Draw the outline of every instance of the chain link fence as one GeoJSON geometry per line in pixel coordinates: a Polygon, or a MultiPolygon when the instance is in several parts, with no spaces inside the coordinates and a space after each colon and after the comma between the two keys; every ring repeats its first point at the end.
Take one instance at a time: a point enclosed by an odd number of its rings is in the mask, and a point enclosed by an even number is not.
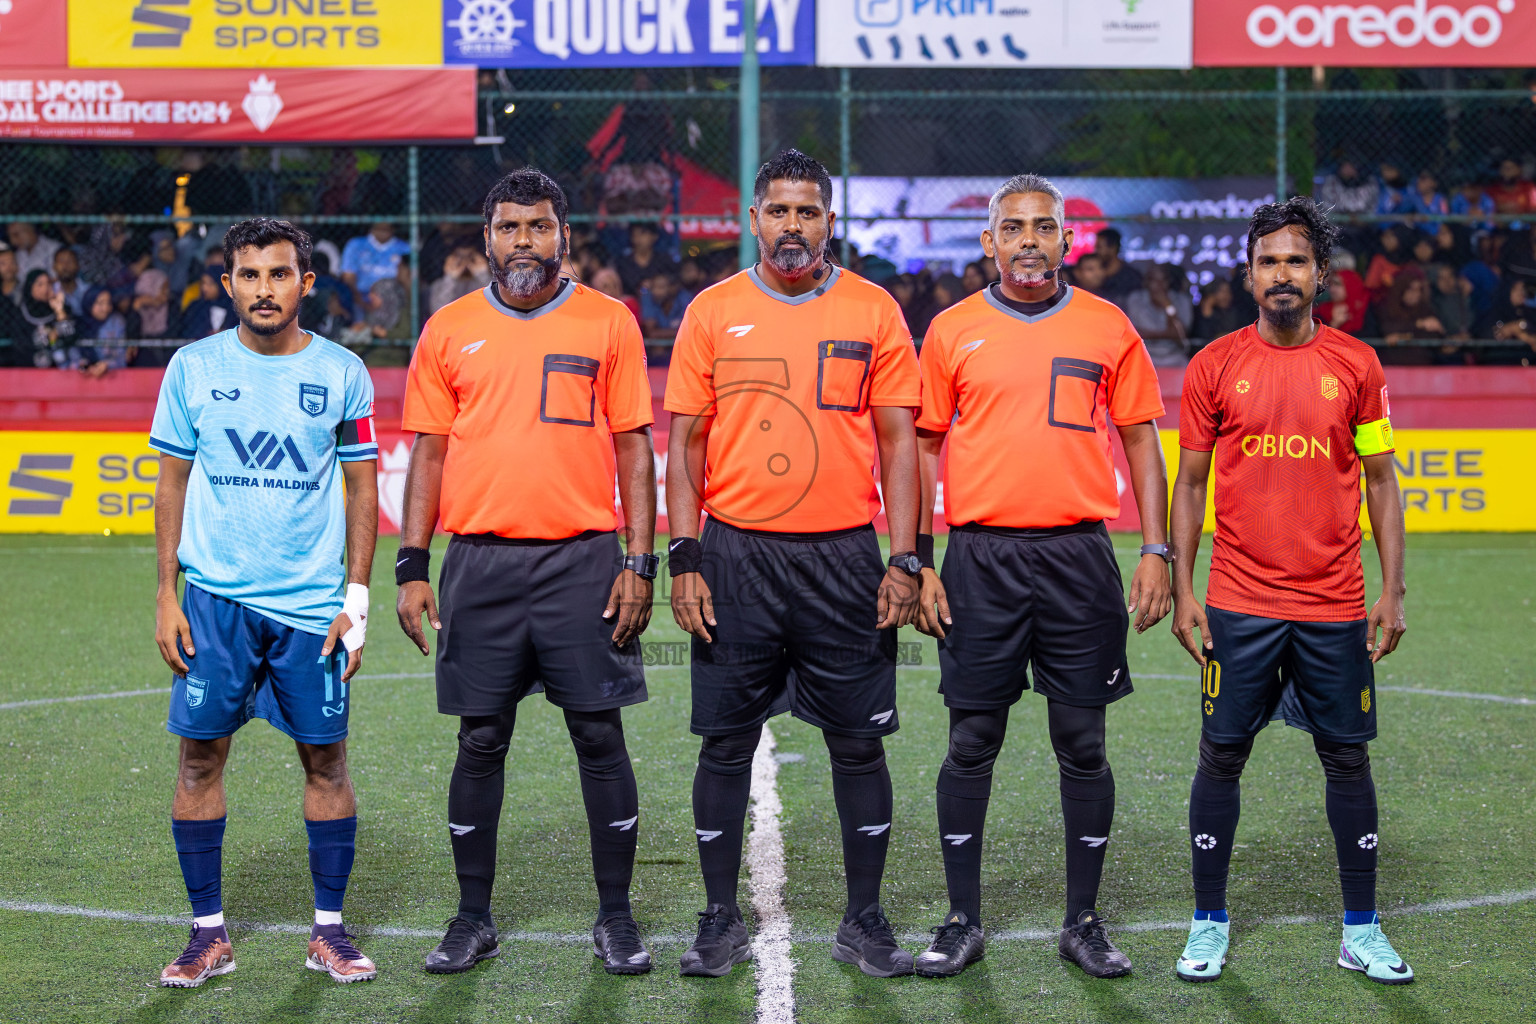
{"type": "MultiPolygon", "coordinates": [[[[1119,234],[1119,256],[1132,267],[1164,266],[1184,305],[1184,352],[1229,309],[1251,303],[1234,272],[1242,261],[1244,227],[1254,205],[1288,192],[1314,192],[1332,199],[1348,229],[1342,265],[1355,271],[1370,300],[1356,332],[1393,338],[1409,361],[1469,361],[1467,338],[1499,340],[1484,350],[1524,361],[1532,351],[1522,332],[1526,273],[1536,275],[1527,226],[1536,212],[1536,90],[1521,72],[1204,69],[1191,72],[857,70],[769,67],[763,71],[760,131],[764,154],[792,145],[822,160],[835,176],[841,257],[898,292],[920,333],[926,311],[979,286],[986,197],[1002,178],[1029,169],[1062,181],[1078,236],[1074,260],[1119,234]],[[1446,308],[1439,332],[1397,320],[1430,306],[1446,308]],[[1440,265],[1450,266],[1452,296],[1438,291],[1440,265]],[[1405,276],[1424,279],[1419,295],[1401,284],[1405,276]]],[[[328,278],[341,277],[347,242],[366,234],[405,253],[405,269],[378,289],[336,286],[304,316],[382,363],[399,362],[430,311],[485,278],[477,260],[481,199],[499,175],[531,163],[554,175],[571,197],[574,265],[586,276],[618,264],[617,291],[637,296],[649,278],[632,274],[653,247],[686,291],[726,275],[737,266],[737,83],[734,69],[483,71],[479,101],[482,144],[457,146],[205,148],[9,143],[0,148],[0,211],[23,269],[37,262],[26,224],[75,250],[81,281],[110,286],[120,311],[137,311],[136,281],[148,267],[165,271],[171,295],[165,338],[181,336],[205,260],[230,222],[256,213],[289,217],[315,234],[328,278]]],[[[1347,308],[1359,296],[1334,295],[1347,308]]]]}

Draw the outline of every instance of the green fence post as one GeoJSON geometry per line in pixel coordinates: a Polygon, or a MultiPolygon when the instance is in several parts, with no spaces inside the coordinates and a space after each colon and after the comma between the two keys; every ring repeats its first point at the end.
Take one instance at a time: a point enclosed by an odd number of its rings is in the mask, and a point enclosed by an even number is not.
{"type": "Polygon", "coordinates": [[[1276,200],[1282,202],[1289,198],[1287,187],[1287,138],[1288,134],[1287,117],[1287,69],[1279,66],[1276,70],[1276,200]]]}
{"type": "Polygon", "coordinates": [[[743,0],[741,7],[743,51],[740,69],[739,106],[739,227],[740,231],[739,264],[741,269],[750,268],[756,261],[756,247],[752,243],[749,209],[759,160],[760,100],[760,70],[757,49],[757,0],[743,0]]]}
{"type": "Polygon", "coordinates": [[[408,147],[408,222],[412,264],[412,278],[409,297],[409,312],[413,338],[419,335],[421,329],[420,308],[420,284],[422,280],[420,222],[420,191],[419,146],[408,147]]]}
{"type": "Polygon", "coordinates": [[[839,73],[840,163],[842,186],[842,209],[838,212],[843,224],[841,243],[841,261],[846,266],[850,259],[850,246],[848,231],[851,222],[848,215],[852,207],[850,192],[851,158],[851,68],[842,68],[839,73]]]}

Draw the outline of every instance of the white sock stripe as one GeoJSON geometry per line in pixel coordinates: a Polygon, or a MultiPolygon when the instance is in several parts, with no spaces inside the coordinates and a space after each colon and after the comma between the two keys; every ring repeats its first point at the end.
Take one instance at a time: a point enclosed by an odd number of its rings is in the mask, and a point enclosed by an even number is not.
{"type": "Polygon", "coordinates": [[[776,783],[778,763],[774,756],[776,741],[766,722],[751,767],[752,830],[748,838],[746,856],[749,869],[749,888],[759,927],[752,943],[757,990],[756,1024],[795,1024],[793,984],[795,963],[791,956],[791,922],[783,901],[787,875],[780,821],[782,806],[776,783]]]}

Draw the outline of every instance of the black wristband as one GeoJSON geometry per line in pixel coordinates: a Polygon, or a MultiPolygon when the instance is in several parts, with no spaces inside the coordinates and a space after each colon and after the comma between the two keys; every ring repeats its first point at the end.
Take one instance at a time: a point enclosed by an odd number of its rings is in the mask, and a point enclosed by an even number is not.
{"type": "Polygon", "coordinates": [[[410,582],[430,582],[429,564],[430,552],[424,548],[403,546],[398,549],[395,575],[397,586],[410,582]]]}
{"type": "Polygon", "coordinates": [[[935,569],[934,552],[934,536],[930,534],[924,534],[918,533],[916,537],[916,551],[923,567],[930,569],[935,569]]]}
{"type": "Polygon", "coordinates": [[[696,538],[675,538],[668,544],[668,571],[672,578],[686,573],[699,572],[702,566],[703,557],[702,546],[696,538]]]}

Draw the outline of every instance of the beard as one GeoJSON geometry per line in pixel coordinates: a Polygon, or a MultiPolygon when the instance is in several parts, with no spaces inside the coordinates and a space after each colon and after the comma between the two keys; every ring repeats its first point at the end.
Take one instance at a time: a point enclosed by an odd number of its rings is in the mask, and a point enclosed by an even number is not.
{"type": "Polygon", "coordinates": [[[281,307],[271,304],[261,304],[246,311],[240,311],[237,315],[242,326],[255,335],[269,337],[282,333],[293,323],[297,316],[297,309],[283,316],[281,307]],[[276,309],[280,315],[280,320],[274,321],[255,322],[251,315],[258,309],[276,309]]]}
{"type": "Polygon", "coordinates": [[[512,252],[505,260],[501,260],[492,252],[486,251],[493,279],[511,296],[518,299],[528,299],[550,285],[559,274],[566,251],[563,239],[553,257],[546,259],[539,258],[534,254],[518,251],[512,252]],[[537,261],[536,267],[514,270],[509,267],[513,258],[532,254],[537,261]]]}
{"type": "Polygon", "coordinates": [[[771,250],[763,238],[759,237],[758,244],[761,260],[771,264],[778,273],[791,280],[796,279],[827,255],[827,247],[824,242],[819,250],[814,249],[803,235],[785,234],[775,239],[771,250]],[[799,246],[791,246],[791,242],[798,242],[799,246]]]}
{"type": "Polygon", "coordinates": [[[1311,317],[1312,304],[1299,290],[1278,292],[1267,293],[1265,298],[1273,298],[1283,295],[1294,295],[1300,301],[1282,308],[1273,308],[1260,303],[1260,317],[1276,328],[1283,331],[1294,331],[1311,317]]]}
{"type": "Polygon", "coordinates": [[[1044,263],[1043,269],[1027,270],[1015,265],[1012,258],[1005,264],[999,255],[995,260],[1000,276],[1006,283],[1015,288],[1038,288],[1052,281],[1056,276],[1058,268],[1050,266],[1048,257],[1041,251],[1032,249],[1023,251],[1015,256],[1039,255],[1044,263]]]}

